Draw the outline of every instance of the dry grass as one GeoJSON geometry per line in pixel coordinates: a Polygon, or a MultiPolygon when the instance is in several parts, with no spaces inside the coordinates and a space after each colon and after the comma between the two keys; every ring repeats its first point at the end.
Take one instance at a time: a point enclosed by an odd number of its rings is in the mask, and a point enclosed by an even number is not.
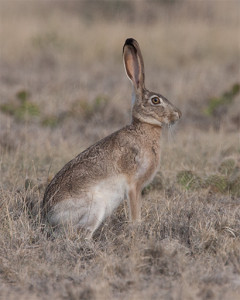
{"type": "Polygon", "coordinates": [[[239,95],[228,105],[221,107],[213,116],[207,116],[204,111],[211,97],[219,97],[240,79],[239,55],[240,8],[238,1],[221,1],[155,2],[123,1],[94,3],[79,1],[0,1],[0,35],[1,42],[0,65],[0,106],[10,104],[11,113],[0,110],[0,299],[206,299],[240,299],[240,195],[229,188],[222,193],[212,185],[186,189],[177,183],[177,175],[180,171],[189,170],[203,179],[213,175],[220,175],[219,166],[224,159],[231,156],[239,169],[240,143],[239,95]],[[139,41],[145,58],[147,82],[148,87],[159,91],[183,111],[183,119],[179,124],[173,138],[165,131],[163,135],[161,172],[154,184],[145,190],[142,215],[143,221],[139,227],[133,227],[128,221],[126,204],[122,205],[99,229],[92,242],[87,242],[74,232],[59,235],[42,232],[39,219],[39,208],[47,181],[70,159],[97,140],[130,121],[131,86],[125,77],[121,57],[121,48],[126,37],[134,36],[139,41]],[[21,90],[29,93],[24,102],[16,95],[21,90]]]}

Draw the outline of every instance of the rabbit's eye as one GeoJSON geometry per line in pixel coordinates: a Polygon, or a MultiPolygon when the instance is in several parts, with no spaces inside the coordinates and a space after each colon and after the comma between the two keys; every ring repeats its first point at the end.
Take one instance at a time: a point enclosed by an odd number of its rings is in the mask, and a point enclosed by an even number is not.
{"type": "Polygon", "coordinates": [[[153,97],[151,100],[154,105],[159,104],[160,104],[160,99],[157,97],[153,97]]]}

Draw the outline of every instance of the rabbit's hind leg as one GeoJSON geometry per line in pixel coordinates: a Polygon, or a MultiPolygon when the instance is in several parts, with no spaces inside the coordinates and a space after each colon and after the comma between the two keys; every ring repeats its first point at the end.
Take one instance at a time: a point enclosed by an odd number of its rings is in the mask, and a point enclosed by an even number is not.
{"type": "Polygon", "coordinates": [[[97,207],[93,207],[88,209],[88,210],[82,217],[79,221],[77,225],[77,228],[80,229],[86,229],[87,233],[86,235],[86,239],[91,239],[94,233],[105,219],[105,208],[101,206],[97,207]]]}
{"type": "Polygon", "coordinates": [[[89,233],[87,235],[90,239],[97,228],[98,228],[105,218],[105,213],[106,209],[104,205],[103,205],[98,201],[93,201],[93,199],[89,199],[86,197],[82,198],[70,199],[57,203],[52,210],[48,215],[48,220],[50,224],[54,227],[65,227],[63,228],[69,227],[74,230],[81,231],[81,229],[85,230],[89,233]]]}

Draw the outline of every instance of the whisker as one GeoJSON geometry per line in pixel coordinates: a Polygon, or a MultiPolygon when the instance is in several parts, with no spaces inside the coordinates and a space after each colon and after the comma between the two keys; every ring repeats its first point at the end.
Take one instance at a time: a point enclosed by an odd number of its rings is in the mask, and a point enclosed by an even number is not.
{"type": "Polygon", "coordinates": [[[172,143],[173,141],[174,143],[175,137],[175,128],[176,128],[175,124],[168,124],[168,141],[172,143]]]}

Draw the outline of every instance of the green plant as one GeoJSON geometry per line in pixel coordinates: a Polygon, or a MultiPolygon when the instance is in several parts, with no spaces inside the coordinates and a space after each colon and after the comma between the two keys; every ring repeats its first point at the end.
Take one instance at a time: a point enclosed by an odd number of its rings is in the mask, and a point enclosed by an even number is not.
{"type": "Polygon", "coordinates": [[[53,115],[48,115],[50,116],[46,116],[42,119],[41,124],[46,127],[50,127],[53,128],[57,127],[57,126],[60,122],[58,117],[53,115]]]}
{"type": "Polygon", "coordinates": [[[92,117],[94,114],[99,112],[103,111],[107,104],[109,100],[104,96],[99,95],[91,102],[87,100],[78,100],[73,103],[71,110],[71,115],[76,116],[82,115],[83,117],[88,118],[92,117]]]}
{"type": "Polygon", "coordinates": [[[225,105],[228,105],[232,103],[234,99],[238,94],[240,90],[240,85],[239,83],[235,83],[229,91],[224,92],[221,96],[217,97],[213,97],[208,100],[208,104],[206,108],[204,109],[204,113],[209,116],[211,116],[215,114],[219,108],[225,105]]]}
{"type": "Polygon", "coordinates": [[[229,189],[231,193],[232,194],[238,197],[240,197],[240,168],[236,167],[233,172],[229,180],[229,189]]]}
{"type": "Polygon", "coordinates": [[[209,188],[210,188],[211,191],[216,192],[224,193],[228,191],[229,184],[228,183],[228,178],[225,178],[227,177],[220,175],[214,174],[207,177],[207,179],[205,181],[205,186],[209,188]]]}
{"type": "Polygon", "coordinates": [[[229,175],[233,172],[236,164],[235,160],[231,158],[226,158],[228,159],[223,160],[221,164],[219,166],[218,170],[221,174],[229,176],[227,175],[229,175]]]}
{"type": "Polygon", "coordinates": [[[0,110],[5,113],[13,116],[16,120],[21,121],[27,120],[31,117],[34,117],[39,116],[40,112],[38,105],[34,103],[29,100],[30,95],[29,91],[21,90],[16,95],[18,102],[14,101],[9,103],[5,103],[0,106],[0,110]]]}
{"type": "Polygon", "coordinates": [[[203,181],[199,176],[195,174],[190,170],[185,170],[178,172],[177,176],[177,180],[178,184],[182,185],[184,188],[188,190],[193,189],[198,189],[202,187],[203,187],[203,181]]]}

